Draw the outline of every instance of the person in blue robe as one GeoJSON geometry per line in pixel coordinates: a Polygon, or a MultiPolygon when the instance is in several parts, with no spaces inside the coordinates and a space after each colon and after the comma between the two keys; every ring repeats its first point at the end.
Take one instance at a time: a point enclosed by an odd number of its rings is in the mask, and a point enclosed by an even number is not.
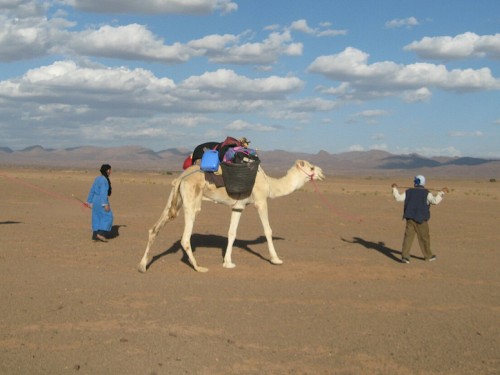
{"type": "Polygon", "coordinates": [[[109,201],[109,197],[112,191],[111,184],[109,177],[112,171],[110,164],[103,164],[100,169],[101,175],[95,178],[94,182],[88,194],[87,203],[92,210],[92,240],[97,241],[105,241],[110,237],[113,221],[113,215],[109,201]]]}

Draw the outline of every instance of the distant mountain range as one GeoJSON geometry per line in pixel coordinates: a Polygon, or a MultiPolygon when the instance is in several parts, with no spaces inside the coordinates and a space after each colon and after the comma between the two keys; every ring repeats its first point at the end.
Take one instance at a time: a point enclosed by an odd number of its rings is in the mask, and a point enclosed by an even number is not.
{"type": "MultiPolygon", "coordinates": [[[[417,154],[401,155],[395,155],[384,151],[376,150],[362,152],[356,151],[333,154],[323,151],[313,154],[275,150],[275,151],[258,151],[263,167],[269,174],[284,174],[293,164],[296,159],[303,159],[319,166],[329,175],[341,174],[346,175],[385,175],[423,173],[441,177],[500,178],[500,160],[466,157],[441,157],[427,158],[417,154]]],[[[98,169],[102,163],[109,163],[116,169],[173,172],[182,170],[182,163],[192,150],[179,148],[169,149],[156,152],[150,149],[137,146],[129,146],[104,148],[91,146],[85,146],[62,149],[50,149],[37,145],[14,151],[7,147],[0,147],[0,165],[7,166],[98,169]]]]}

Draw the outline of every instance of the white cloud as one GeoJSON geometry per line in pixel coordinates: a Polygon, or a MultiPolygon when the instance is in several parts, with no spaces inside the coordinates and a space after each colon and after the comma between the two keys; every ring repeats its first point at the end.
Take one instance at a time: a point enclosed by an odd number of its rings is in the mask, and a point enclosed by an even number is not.
{"type": "Polygon", "coordinates": [[[388,28],[395,28],[404,27],[411,28],[411,27],[419,25],[419,24],[418,20],[414,17],[407,17],[409,18],[399,19],[394,19],[385,23],[385,27],[388,28]]]}
{"type": "Polygon", "coordinates": [[[144,91],[152,90],[159,91],[171,89],[176,86],[171,79],[158,79],[150,72],[143,69],[109,68],[102,67],[98,68],[82,67],[71,61],[58,61],[53,64],[28,71],[20,80],[4,81],[0,83],[0,89],[14,97],[35,97],[40,95],[54,97],[61,93],[65,96],[73,92],[93,95],[99,92],[107,94],[127,92],[126,96],[135,90],[144,91]]]}
{"type": "Polygon", "coordinates": [[[207,72],[199,76],[194,76],[187,79],[179,86],[184,89],[205,91],[214,94],[222,95],[229,98],[236,96],[248,96],[258,98],[282,98],[286,95],[301,90],[303,86],[303,82],[299,79],[295,77],[284,77],[272,76],[260,79],[252,79],[236,74],[233,70],[223,69],[219,69],[214,72],[207,72]]]}
{"type": "Polygon", "coordinates": [[[81,122],[89,125],[93,122],[112,117],[129,117],[132,122],[134,118],[150,115],[156,112],[166,112],[172,106],[174,99],[169,93],[176,87],[172,80],[165,78],[159,79],[144,69],[109,68],[90,66],[80,66],[71,61],[59,61],[50,65],[30,70],[23,76],[19,78],[0,82],[0,97],[4,98],[0,103],[0,111],[8,113],[13,105],[21,119],[16,123],[28,126],[48,124],[58,128],[65,128],[81,122]]]}
{"type": "Polygon", "coordinates": [[[226,34],[222,35],[212,34],[185,43],[177,42],[166,44],[163,39],[152,33],[146,26],[134,23],[120,26],[103,25],[95,29],[91,28],[81,31],[69,31],[76,24],[61,17],[48,18],[44,16],[24,18],[7,17],[0,15],[0,22],[4,23],[4,27],[0,29],[0,61],[8,62],[54,54],[74,56],[105,57],[115,59],[142,61],[151,61],[167,64],[177,64],[184,63],[196,57],[207,57],[210,62],[222,64],[257,65],[270,66],[276,63],[281,56],[301,56],[303,52],[303,43],[295,43],[289,31],[271,33],[262,41],[249,41],[252,35],[248,30],[239,35],[226,34]]]}
{"type": "Polygon", "coordinates": [[[10,17],[22,18],[35,17],[43,16],[43,15],[49,5],[46,1],[45,3],[33,0],[0,0],[0,11],[10,17]]]}
{"type": "Polygon", "coordinates": [[[290,101],[287,107],[291,109],[296,112],[316,112],[329,111],[333,110],[338,107],[339,103],[334,101],[322,99],[323,98],[307,98],[309,99],[294,100],[290,101]]]}
{"type": "Polygon", "coordinates": [[[277,130],[277,127],[255,123],[251,123],[241,120],[236,120],[224,127],[224,129],[232,131],[245,131],[249,130],[263,132],[272,132],[277,130]]]}
{"type": "Polygon", "coordinates": [[[132,60],[153,60],[169,64],[185,62],[198,53],[194,49],[182,44],[176,43],[171,46],[164,45],[162,40],[156,37],[147,29],[144,26],[136,24],[131,24],[119,27],[103,26],[96,30],[89,30],[79,33],[73,34],[70,42],[64,46],[76,52],[80,55],[93,56],[99,56],[132,60]]]}
{"type": "Polygon", "coordinates": [[[421,102],[425,102],[429,101],[432,96],[432,94],[430,90],[426,87],[422,87],[415,90],[407,90],[403,92],[403,100],[409,103],[421,102]]]}
{"type": "Polygon", "coordinates": [[[218,35],[220,34],[211,34],[199,39],[190,41],[186,44],[190,47],[197,50],[214,51],[219,53],[225,49],[228,44],[235,44],[239,41],[240,37],[230,34],[218,35]]]}
{"type": "Polygon", "coordinates": [[[327,22],[321,23],[319,28],[311,28],[305,19],[301,19],[291,23],[289,27],[290,30],[301,32],[307,34],[313,35],[321,37],[329,37],[343,35],[347,34],[347,30],[340,30],[330,29],[331,24],[327,22]]]}
{"type": "MultiPolygon", "coordinates": [[[[0,82],[0,129],[5,124],[16,121],[16,130],[24,134],[24,143],[31,136],[37,144],[47,137],[47,129],[51,129],[50,143],[67,136],[81,136],[84,142],[95,133],[78,130],[83,123],[88,130],[95,126],[101,129],[102,141],[115,133],[115,138],[148,139],[156,142],[155,137],[163,136],[167,127],[171,133],[178,129],[192,128],[208,124],[215,127],[214,120],[210,118],[210,113],[238,113],[258,111],[278,112],[286,107],[286,96],[302,88],[303,82],[297,78],[273,76],[261,79],[252,79],[238,74],[230,70],[219,70],[188,78],[178,83],[168,78],[158,78],[149,71],[142,69],[130,69],[123,67],[109,68],[94,64],[79,65],[72,61],[58,61],[52,64],[31,70],[21,77],[0,82]]],[[[265,124],[233,122],[228,129],[243,127],[250,130],[264,132],[275,131],[278,127],[265,124]]],[[[9,140],[14,141],[11,134],[9,140]]]]}
{"type": "Polygon", "coordinates": [[[290,27],[291,29],[297,31],[298,31],[309,34],[314,34],[315,32],[315,30],[311,28],[307,25],[307,21],[303,19],[295,21],[290,25],[290,27]]]}
{"type": "Polygon", "coordinates": [[[238,45],[232,45],[217,49],[207,50],[206,54],[210,61],[217,63],[232,64],[274,64],[281,55],[296,56],[301,56],[303,52],[303,47],[302,43],[293,43],[290,32],[286,31],[282,33],[276,32],[272,32],[266,39],[261,42],[249,42],[238,45]]]}
{"type": "Polygon", "coordinates": [[[377,109],[372,109],[374,110],[366,110],[353,114],[348,121],[348,123],[354,123],[359,122],[356,120],[360,119],[365,122],[370,124],[374,124],[378,123],[378,118],[382,117],[383,116],[387,116],[391,113],[387,112],[389,111],[377,109]]]}
{"type": "Polygon", "coordinates": [[[358,113],[357,115],[364,118],[374,118],[382,116],[386,116],[389,115],[389,112],[385,110],[381,110],[378,109],[374,110],[365,110],[358,113]]]}
{"type": "Polygon", "coordinates": [[[496,125],[500,125],[500,119],[498,119],[493,123],[496,125]]]}
{"type": "MultiPolygon", "coordinates": [[[[169,119],[168,122],[170,125],[182,127],[193,128],[197,127],[201,125],[212,124],[213,120],[206,116],[200,115],[191,115],[188,114],[184,115],[177,115],[169,119]]],[[[163,119],[158,123],[153,125],[157,126],[161,126],[164,121],[163,119]]]]}
{"type": "Polygon", "coordinates": [[[448,134],[452,137],[481,137],[484,135],[483,132],[479,131],[452,131],[448,134]]]}
{"type": "Polygon", "coordinates": [[[166,14],[189,14],[194,15],[209,14],[219,10],[223,14],[235,11],[239,8],[236,3],[229,0],[152,0],[130,1],[102,0],[61,0],[66,4],[81,10],[88,12],[136,13],[155,14],[163,13],[166,14]]]}
{"type": "Polygon", "coordinates": [[[375,145],[370,145],[369,148],[371,150],[376,150],[387,151],[388,149],[388,148],[387,144],[373,144],[375,145]]]}
{"type": "Polygon", "coordinates": [[[347,30],[336,30],[331,29],[327,30],[317,31],[316,35],[320,37],[330,37],[343,35],[347,35],[347,30]]]}
{"type": "Polygon", "coordinates": [[[485,35],[481,36],[471,32],[467,32],[453,37],[448,36],[430,37],[425,37],[419,41],[415,41],[405,46],[404,50],[415,52],[421,58],[441,60],[453,60],[480,57],[490,58],[496,60],[500,59],[500,33],[492,35],[485,35]]]}
{"type": "Polygon", "coordinates": [[[0,29],[0,61],[8,62],[34,58],[47,55],[53,49],[59,45],[59,41],[66,41],[66,29],[74,24],[61,18],[57,18],[47,19],[43,16],[15,17],[6,17],[0,14],[0,23],[2,26],[0,29]]]}
{"type": "Polygon", "coordinates": [[[348,147],[348,151],[365,151],[365,148],[362,146],[358,144],[354,145],[352,145],[348,147]]]}
{"type": "Polygon", "coordinates": [[[494,90],[500,89],[500,80],[493,77],[489,68],[475,69],[460,69],[448,70],[445,66],[426,63],[417,63],[405,65],[388,61],[376,62],[372,64],[368,63],[369,54],[355,48],[349,47],[335,55],[321,56],[315,59],[308,68],[308,72],[320,74],[331,80],[339,81],[345,83],[340,87],[342,91],[349,93],[348,99],[369,99],[397,95],[405,92],[408,99],[415,98],[427,99],[430,94],[430,88],[436,88],[449,91],[464,92],[494,90]]]}

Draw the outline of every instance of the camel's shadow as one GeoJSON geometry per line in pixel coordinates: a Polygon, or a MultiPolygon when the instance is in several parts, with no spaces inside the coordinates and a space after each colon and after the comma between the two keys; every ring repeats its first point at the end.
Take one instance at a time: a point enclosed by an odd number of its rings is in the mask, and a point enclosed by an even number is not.
{"type": "MultiPolygon", "coordinates": [[[[402,252],[391,248],[387,247],[383,241],[375,242],[369,241],[364,239],[360,237],[353,237],[351,241],[344,238],[341,238],[342,241],[355,244],[359,244],[369,250],[374,250],[384,255],[390,259],[397,262],[401,263],[401,256],[402,252]]],[[[412,255],[411,257],[418,259],[424,260],[424,258],[412,255]]]]}
{"type": "Polygon", "coordinates": [[[0,222],[0,225],[11,224],[21,224],[24,222],[14,221],[2,221],[4,222],[0,222]]]}
{"type": "MultiPolygon", "coordinates": [[[[191,237],[191,246],[194,254],[197,247],[215,248],[219,248],[221,252],[221,258],[223,258],[225,254],[227,245],[227,237],[218,235],[206,234],[193,234],[191,237]]],[[[260,236],[253,240],[235,240],[233,247],[237,247],[265,261],[270,262],[270,259],[266,258],[259,253],[254,251],[249,247],[252,245],[262,244],[267,242],[265,236],[260,236]]],[[[192,268],[192,266],[186,253],[181,246],[181,241],[177,240],[172,246],[161,253],[153,256],[147,267],[148,270],[155,262],[168,255],[177,253],[179,250],[183,252],[182,262],[192,268]]],[[[285,238],[277,237],[273,237],[273,240],[282,240],[285,238]]]]}

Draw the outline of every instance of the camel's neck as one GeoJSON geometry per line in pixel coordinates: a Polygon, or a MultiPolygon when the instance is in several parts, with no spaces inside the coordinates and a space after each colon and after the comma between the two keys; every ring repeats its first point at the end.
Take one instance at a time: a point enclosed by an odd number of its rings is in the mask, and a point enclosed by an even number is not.
{"type": "Polygon", "coordinates": [[[269,197],[274,198],[283,196],[288,195],[299,189],[304,185],[306,181],[305,176],[303,172],[299,170],[294,166],[287,173],[284,177],[280,178],[273,178],[266,175],[269,185],[269,197]]]}

